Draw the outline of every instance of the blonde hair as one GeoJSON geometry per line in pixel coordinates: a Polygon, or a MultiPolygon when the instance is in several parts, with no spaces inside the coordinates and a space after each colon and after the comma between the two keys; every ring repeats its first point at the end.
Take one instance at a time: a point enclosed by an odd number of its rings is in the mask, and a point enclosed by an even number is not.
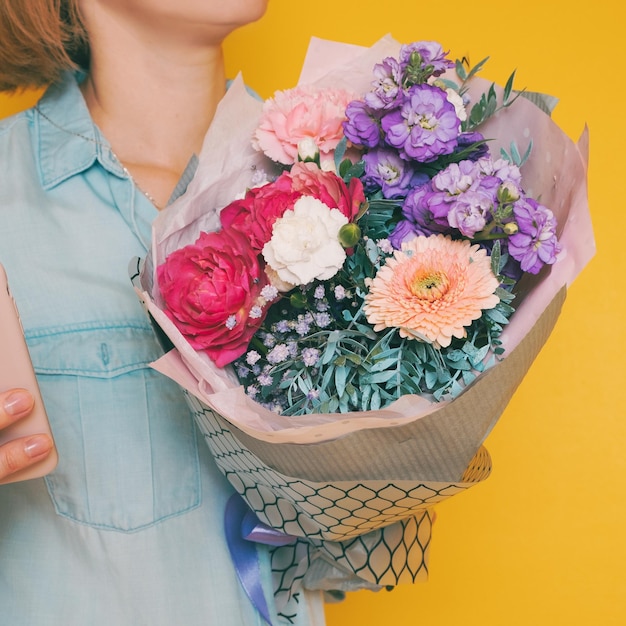
{"type": "Polygon", "coordinates": [[[0,91],[13,91],[29,87],[41,87],[56,81],[64,70],[80,67],[87,68],[89,61],[89,50],[86,32],[80,18],[77,6],[77,0],[0,0],[0,91]]]}

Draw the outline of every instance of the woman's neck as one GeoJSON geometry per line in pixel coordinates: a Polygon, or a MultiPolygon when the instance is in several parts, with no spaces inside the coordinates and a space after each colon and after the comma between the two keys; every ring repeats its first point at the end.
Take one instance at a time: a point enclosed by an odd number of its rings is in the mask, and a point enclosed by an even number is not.
{"type": "Polygon", "coordinates": [[[225,90],[224,67],[220,42],[216,43],[180,38],[156,43],[132,30],[107,29],[105,25],[92,34],[92,64],[89,76],[82,84],[84,97],[93,118],[140,189],[152,196],[159,209],[165,205],[192,155],[200,151],[203,139],[225,90]]]}

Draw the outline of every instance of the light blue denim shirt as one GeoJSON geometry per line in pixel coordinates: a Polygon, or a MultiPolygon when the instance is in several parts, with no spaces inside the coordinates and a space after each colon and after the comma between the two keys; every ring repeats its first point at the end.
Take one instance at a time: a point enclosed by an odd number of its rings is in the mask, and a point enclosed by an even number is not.
{"type": "MultiPolygon", "coordinates": [[[[249,626],[263,623],[240,587],[223,537],[224,504],[232,492],[197,435],[179,388],[147,367],[160,353],[148,321],[130,286],[127,267],[132,256],[145,256],[156,209],[134,186],[91,120],[74,76],[68,74],[62,83],[50,88],[37,107],[0,122],[0,260],[5,266],[20,313],[59,452],[59,467],[47,478],[0,487],[0,623],[21,626],[249,626]]],[[[323,624],[323,609],[318,596],[303,598],[296,624],[323,624]]],[[[259,549],[265,588],[270,589],[267,553],[259,549]]]]}

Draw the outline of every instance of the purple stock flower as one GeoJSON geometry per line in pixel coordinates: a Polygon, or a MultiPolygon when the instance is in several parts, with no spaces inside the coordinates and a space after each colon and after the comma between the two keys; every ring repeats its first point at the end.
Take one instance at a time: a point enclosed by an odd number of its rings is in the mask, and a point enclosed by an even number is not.
{"type": "Polygon", "coordinates": [[[314,298],[319,300],[325,297],[325,289],[323,285],[319,285],[315,288],[314,293],[314,298]]]}
{"type": "Polygon", "coordinates": [[[430,234],[424,232],[414,223],[408,220],[401,220],[396,225],[388,238],[393,248],[398,250],[401,249],[402,243],[409,241],[417,236],[430,234]]]}
{"type": "Polygon", "coordinates": [[[346,298],[347,294],[345,288],[341,285],[336,285],[334,289],[334,294],[335,298],[337,301],[341,301],[346,298]]]}
{"type": "Polygon", "coordinates": [[[503,159],[498,159],[494,161],[488,158],[481,159],[477,162],[483,173],[487,176],[492,176],[498,178],[500,183],[509,181],[514,183],[518,188],[521,184],[522,177],[519,167],[503,159]]]}
{"type": "Polygon", "coordinates": [[[364,146],[370,148],[376,147],[380,141],[380,131],[378,114],[364,102],[359,100],[354,100],[347,105],[346,110],[346,114],[347,120],[343,122],[343,127],[344,133],[348,140],[355,144],[364,146]]]}
{"type": "Polygon", "coordinates": [[[465,236],[471,238],[478,232],[484,229],[488,220],[491,216],[492,202],[491,198],[485,194],[478,191],[468,191],[457,198],[450,207],[447,218],[450,226],[458,230],[465,236]]]}
{"type": "Polygon", "coordinates": [[[464,132],[459,134],[458,139],[458,148],[462,150],[467,148],[473,144],[480,143],[472,149],[467,156],[468,160],[477,161],[482,158],[488,157],[489,153],[489,149],[484,137],[480,132],[464,132]]]}
{"type": "Polygon", "coordinates": [[[257,386],[253,385],[249,385],[246,389],[246,394],[252,399],[253,399],[257,396],[259,392],[259,388],[257,386]]]}
{"type": "Polygon", "coordinates": [[[447,219],[447,207],[441,216],[435,216],[432,211],[431,204],[434,194],[430,184],[425,184],[411,190],[408,194],[402,206],[402,212],[405,218],[415,226],[419,233],[427,235],[444,232],[448,230],[449,226],[447,219]]]}
{"type": "Polygon", "coordinates": [[[432,192],[428,200],[428,205],[434,219],[441,224],[449,224],[448,214],[454,205],[464,194],[479,188],[481,171],[474,162],[466,160],[458,163],[453,163],[432,178],[432,192]]]}
{"type": "Polygon", "coordinates": [[[536,274],[544,264],[553,264],[556,260],[556,256],[560,250],[556,235],[556,221],[551,211],[531,198],[523,198],[514,203],[514,215],[519,231],[510,236],[508,248],[510,255],[519,262],[523,271],[536,274]]]}
{"type": "Polygon", "coordinates": [[[273,379],[271,375],[267,373],[263,372],[257,377],[257,381],[259,385],[264,386],[269,386],[273,383],[273,379]]]}
{"type": "Polygon", "coordinates": [[[412,53],[417,52],[421,58],[421,69],[425,69],[428,66],[432,66],[432,75],[437,76],[443,73],[446,69],[454,67],[454,63],[446,58],[447,53],[443,51],[442,47],[438,42],[430,41],[421,41],[401,46],[400,54],[400,62],[404,65],[410,63],[412,53]]]}
{"type": "Polygon", "coordinates": [[[387,238],[386,238],[376,240],[376,245],[381,252],[385,254],[391,254],[395,248],[393,246],[387,238]]]}
{"type": "Polygon", "coordinates": [[[414,169],[393,150],[380,148],[367,152],[363,158],[365,165],[365,186],[381,187],[384,198],[404,197],[413,181],[414,177],[414,169]]]}
{"type": "Polygon", "coordinates": [[[432,182],[433,190],[444,192],[451,196],[455,196],[471,189],[476,188],[480,174],[480,170],[475,163],[469,160],[465,160],[458,163],[453,163],[433,177],[432,182]]]}
{"type": "Polygon", "coordinates": [[[400,156],[406,159],[426,163],[434,160],[439,156],[452,153],[456,149],[460,123],[453,104],[448,101],[445,91],[430,85],[417,85],[410,90],[406,101],[400,108],[384,116],[381,123],[388,144],[399,150],[400,156]]]}
{"type": "Polygon", "coordinates": [[[383,59],[383,62],[374,66],[374,76],[375,80],[372,83],[374,89],[365,95],[364,100],[369,107],[376,110],[393,108],[397,106],[403,101],[404,95],[402,88],[402,68],[396,59],[390,57],[383,59]]]}

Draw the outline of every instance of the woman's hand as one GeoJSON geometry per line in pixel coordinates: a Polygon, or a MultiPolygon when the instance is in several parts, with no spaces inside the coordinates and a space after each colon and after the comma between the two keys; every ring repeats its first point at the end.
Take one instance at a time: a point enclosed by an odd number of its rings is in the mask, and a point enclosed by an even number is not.
{"type": "MultiPolygon", "coordinates": [[[[26,437],[22,437],[8,442],[0,446],[0,480],[43,459],[51,452],[53,445],[51,437],[46,434],[35,434],[26,437]]],[[[30,393],[22,389],[13,389],[0,393],[0,431],[16,421],[27,416],[33,408],[34,401],[30,393]]]]}

